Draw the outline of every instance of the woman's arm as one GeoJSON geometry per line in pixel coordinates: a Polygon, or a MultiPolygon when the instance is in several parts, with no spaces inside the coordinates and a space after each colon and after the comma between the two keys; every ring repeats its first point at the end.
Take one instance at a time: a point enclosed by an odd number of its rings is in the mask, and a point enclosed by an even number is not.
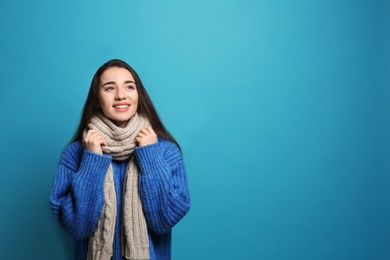
{"type": "Polygon", "coordinates": [[[100,155],[83,149],[80,143],[73,143],[67,147],[62,156],[55,175],[54,184],[53,189],[50,196],[50,200],[53,213],[67,233],[68,233],[75,239],[82,239],[91,235],[95,231],[100,216],[104,201],[103,185],[107,170],[111,162],[111,157],[106,155],[100,155]]]}
{"type": "Polygon", "coordinates": [[[190,198],[186,172],[184,162],[181,153],[178,148],[174,143],[160,138],[157,143],[141,147],[136,147],[136,154],[140,169],[140,193],[148,228],[157,234],[164,234],[170,231],[173,226],[180,221],[189,210],[190,206],[190,198]]]}

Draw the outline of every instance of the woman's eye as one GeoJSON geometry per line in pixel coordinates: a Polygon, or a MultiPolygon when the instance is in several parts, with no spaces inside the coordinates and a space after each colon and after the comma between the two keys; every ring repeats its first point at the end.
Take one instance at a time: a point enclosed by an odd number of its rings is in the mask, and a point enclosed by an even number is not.
{"type": "Polygon", "coordinates": [[[111,87],[107,87],[106,86],[105,91],[111,91],[115,88],[111,87]]]}
{"type": "Polygon", "coordinates": [[[130,86],[127,86],[127,89],[132,90],[136,88],[132,85],[128,85],[130,86]]]}

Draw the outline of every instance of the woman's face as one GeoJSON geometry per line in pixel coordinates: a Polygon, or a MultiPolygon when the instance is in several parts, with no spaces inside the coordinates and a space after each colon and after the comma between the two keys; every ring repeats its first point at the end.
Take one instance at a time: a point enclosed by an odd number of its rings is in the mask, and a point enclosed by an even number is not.
{"type": "Polygon", "coordinates": [[[134,79],[131,73],[127,69],[118,67],[110,67],[103,72],[100,78],[99,95],[100,106],[105,116],[109,118],[119,127],[125,127],[127,123],[136,113],[138,106],[138,94],[134,79]]]}

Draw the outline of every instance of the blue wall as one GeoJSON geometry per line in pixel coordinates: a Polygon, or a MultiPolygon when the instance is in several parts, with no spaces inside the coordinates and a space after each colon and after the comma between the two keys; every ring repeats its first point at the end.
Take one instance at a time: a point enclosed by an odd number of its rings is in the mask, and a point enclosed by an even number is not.
{"type": "Polygon", "coordinates": [[[332,259],[390,259],[390,194],[389,190],[390,76],[390,6],[388,1],[304,1],[228,0],[220,1],[47,1],[0,1],[1,110],[0,239],[1,259],[71,259],[73,252],[72,241],[56,223],[51,213],[48,199],[60,154],[76,128],[91,79],[96,69],[109,58],[125,59],[138,71],[165,123],[182,145],[187,166],[193,203],[190,213],[174,228],[173,259],[309,259],[327,260],[332,259]]]}

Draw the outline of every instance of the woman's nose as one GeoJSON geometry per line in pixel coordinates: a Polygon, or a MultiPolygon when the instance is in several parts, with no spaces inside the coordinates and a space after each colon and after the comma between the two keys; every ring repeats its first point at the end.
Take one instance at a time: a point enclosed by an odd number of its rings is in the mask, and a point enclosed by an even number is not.
{"type": "Polygon", "coordinates": [[[116,92],[115,98],[116,100],[120,100],[125,99],[125,95],[123,90],[120,88],[118,88],[116,92]]]}

